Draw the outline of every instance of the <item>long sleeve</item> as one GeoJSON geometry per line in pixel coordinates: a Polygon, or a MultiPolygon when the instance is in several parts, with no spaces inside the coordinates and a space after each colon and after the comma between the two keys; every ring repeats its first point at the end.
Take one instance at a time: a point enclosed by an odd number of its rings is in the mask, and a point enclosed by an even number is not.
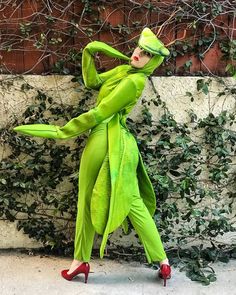
{"type": "Polygon", "coordinates": [[[82,57],[82,74],[84,82],[86,87],[94,89],[98,89],[104,81],[108,78],[112,76],[115,71],[115,69],[110,70],[106,72],[99,74],[97,72],[95,65],[94,57],[95,53],[100,52],[108,56],[115,58],[117,58],[129,61],[131,59],[117,50],[108,45],[103,42],[99,41],[93,41],[88,44],[83,50],[82,57]]]}
{"type": "Polygon", "coordinates": [[[125,107],[131,104],[135,104],[138,94],[136,83],[133,80],[133,78],[127,77],[122,80],[110,94],[103,98],[103,99],[99,105],[84,113],[72,119],[65,125],[61,127],[54,125],[41,124],[25,125],[17,126],[12,130],[25,134],[40,137],[59,139],[65,139],[75,137],[88,130],[100,123],[114,114],[118,112],[125,107]]]}

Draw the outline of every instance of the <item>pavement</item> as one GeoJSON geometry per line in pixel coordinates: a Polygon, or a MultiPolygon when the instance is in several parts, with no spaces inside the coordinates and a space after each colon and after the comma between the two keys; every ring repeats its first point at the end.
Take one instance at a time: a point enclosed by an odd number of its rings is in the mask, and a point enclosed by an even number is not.
{"type": "Polygon", "coordinates": [[[192,281],[182,272],[177,269],[172,267],[172,278],[167,281],[167,286],[163,287],[163,280],[157,277],[157,271],[138,262],[127,262],[123,260],[111,260],[106,258],[102,259],[97,258],[90,261],[90,271],[87,284],[84,283],[84,275],[80,274],[69,281],[62,278],[60,273],[62,269],[69,268],[72,258],[35,254],[29,255],[15,251],[0,250],[0,295],[86,295],[94,294],[105,295],[127,295],[156,294],[160,295],[164,294],[199,295],[224,295],[236,295],[236,260],[232,260],[228,263],[216,262],[213,266],[217,276],[217,280],[206,287],[199,283],[192,281]]]}

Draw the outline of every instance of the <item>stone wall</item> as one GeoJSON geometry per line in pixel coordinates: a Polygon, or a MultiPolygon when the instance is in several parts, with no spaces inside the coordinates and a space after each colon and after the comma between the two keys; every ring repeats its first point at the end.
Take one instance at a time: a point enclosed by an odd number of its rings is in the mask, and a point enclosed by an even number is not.
{"type": "MultiPolygon", "coordinates": [[[[147,101],[155,96],[153,86],[165,102],[170,111],[174,116],[176,121],[189,123],[188,111],[193,110],[199,118],[205,117],[210,111],[216,115],[223,110],[230,110],[235,109],[235,98],[231,95],[223,95],[220,97],[216,96],[222,89],[222,84],[213,78],[210,87],[210,92],[206,95],[198,91],[196,85],[196,81],[204,77],[152,77],[152,83],[148,82],[142,95],[147,101]],[[190,97],[185,92],[191,92],[194,97],[194,101],[190,101],[190,97]]],[[[37,94],[37,90],[44,92],[53,97],[55,101],[74,104],[80,99],[79,94],[76,90],[79,85],[71,82],[72,76],[64,76],[54,75],[50,76],[34,75],[20,76],[0,75],[0,102],[1,106],[0,111],[0,125],[4,127],[6,123],[12,120],[21,113],[32,102],[32,98],[37,94]],[[26,92],[21,86],[26,83],[34,87],[26,92]]],[[[17,231],[15,223],[0,220],[0,248],[22,248],[20,247],[32,248],[41,246],[39,243],[30,238],[21,231],[17,231]]],[[[133,232],[128,236],[120,237],[122,233],[120,229],[114,232],[111,238],[111,243],[127,246],[131,244],[139,245],[138,241],[133,232]]],[[[141,98],[129,115],[134,120],[138,117],[140,112],[141,98]]],[[[0,145],[0,158],[3,159],[9,152],[0,145]]],[[[231,78],[222,79],[229,85],[235,85],[235,80],[231,78]]],[[[98,236],[95,240],[94,248],[99,247],[100,242],[98,236]]],[[[159,112],[153,113],[154,119],[160,116],[159,112]]],[[[225,239],[229,241],[233,235],[226,235],[225,239]]]]}

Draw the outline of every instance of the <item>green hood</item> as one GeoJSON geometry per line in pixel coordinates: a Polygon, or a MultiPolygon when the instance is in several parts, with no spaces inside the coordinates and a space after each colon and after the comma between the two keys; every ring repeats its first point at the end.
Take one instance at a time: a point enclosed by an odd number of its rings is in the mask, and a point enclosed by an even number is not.
{"type": "Polygon", "coordinates": [[[138,41],[138,46],[143,49],[151,53],[153,56],[149,62],[142,68],[139,69],[132,67],[132,71],[131,69],[130,72],[141,73],[143,73],[148,76],[152,74],[155,69],[163,62],[164,58],[168,56],[170,53],[169,51],[164,45],[149,28],[145,27],[142,31],[140,35],[140,37],[138,41]]]}
{"type": "Polygon", "coordinates": [[[165,56],[163,57],[169,56],[170,52],[169,51],[165,46],[156,36],[150,29],[146,27],[143,30],[141,33],[138,43],[139,47],[142,48],[147,51],[154,55],[158,55],[165,56]]]}

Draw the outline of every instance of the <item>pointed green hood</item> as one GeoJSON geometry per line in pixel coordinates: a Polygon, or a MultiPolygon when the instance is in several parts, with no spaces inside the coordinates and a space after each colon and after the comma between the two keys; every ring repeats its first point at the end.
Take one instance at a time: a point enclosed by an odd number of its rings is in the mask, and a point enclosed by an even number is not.
{"type": "Polygon", "coordinates": [[[163,57],[169,56],[170,52],[169,51],[164,45],[149,28],[144,28],[142,32],[141,33],[138,43],[139,47],[149,52],[154,55],[156,55],[165,56],[163,57]]]}
{"type": "Polygon", "coordinates": [[[148,76],[152,74],[155,69],[163,62],[164,58],[168,56],[170,53],[169,51],[164,45],[149,28],[145,27],[143,30],[138,41],[138,46],[146,51],[150,52],[153,56],[147,64],[142,68],[138,69],[133,67],[129,72],[143,73],[148,76]]]}

